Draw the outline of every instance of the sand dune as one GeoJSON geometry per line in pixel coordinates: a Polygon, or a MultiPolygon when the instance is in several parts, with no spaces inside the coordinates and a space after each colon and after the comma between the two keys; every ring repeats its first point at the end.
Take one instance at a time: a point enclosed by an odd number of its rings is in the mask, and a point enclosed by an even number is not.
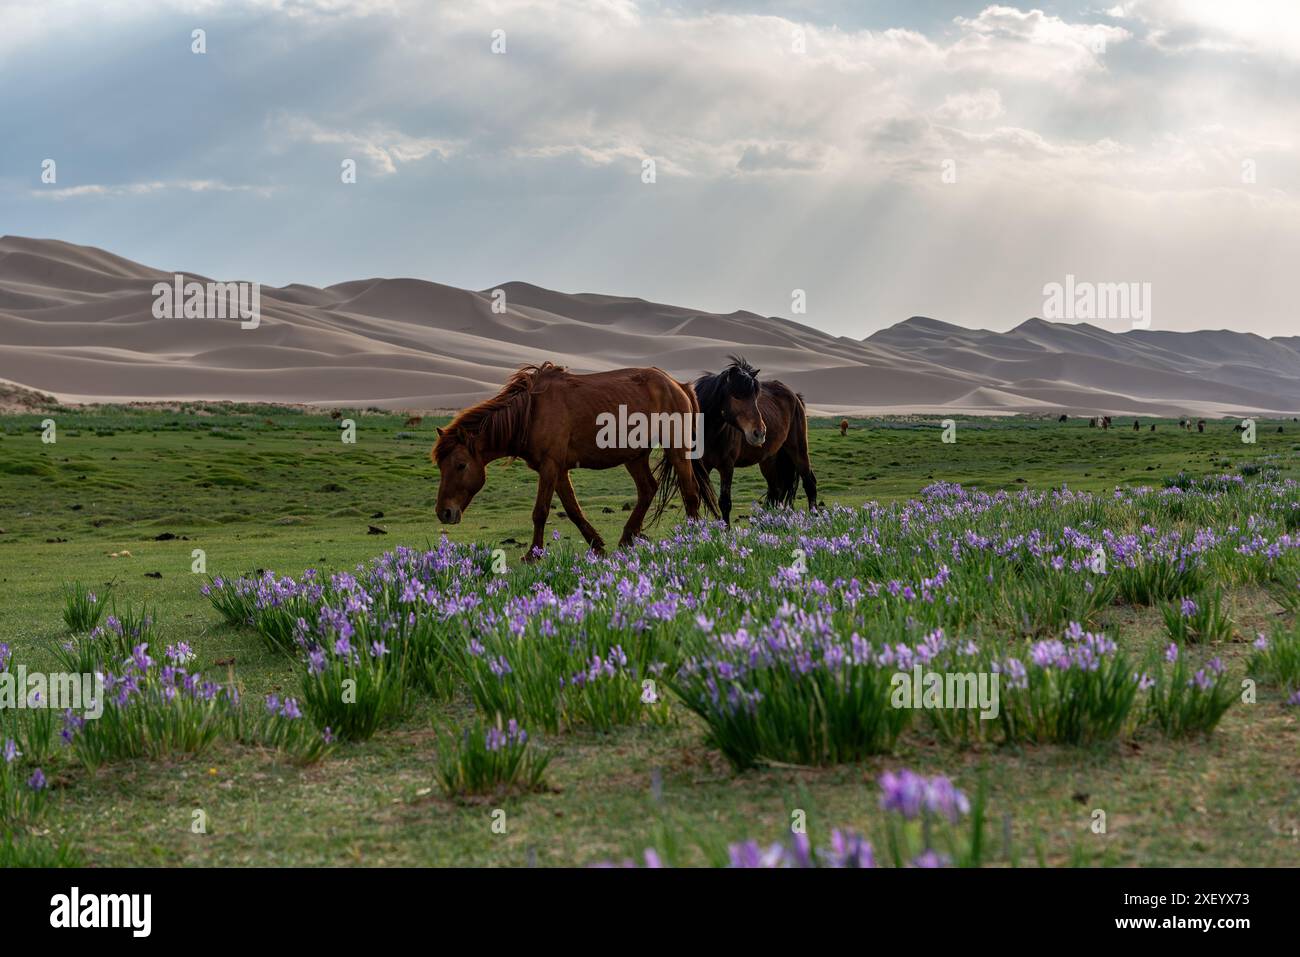
{"type": "Polygon", "coordinates": [[[973,329],[915,316],[860,341],[832,336],[796,322],[744,312],[718,314],[626,297],[563,293],[520,282],[504,283],[506,311],[494,311],[493,289],[472,291],[414,279],[370,278],[319,288],[298,284],[261,288],[261,321],[257,329],[242,329],[236,320],[154,318],[152,285],[173,275],[93,248],[51,240],[0,238],[0,379],[71,402],[200,399],[363,405],[412,410],[455,409],[492,393],[517,365],[549,359],[583,372],[653,363],[685,380],[736,352],[803,393],[813,411],[829,414],[919,412],[1153,415],[1290,415],[1300,410],[1300,336],[1271,339],[1223,330],[1182,333],[1153,330],[1112,333],[1088,324],[1059,324],[1031,318],[1005,334],[973,329]]]}

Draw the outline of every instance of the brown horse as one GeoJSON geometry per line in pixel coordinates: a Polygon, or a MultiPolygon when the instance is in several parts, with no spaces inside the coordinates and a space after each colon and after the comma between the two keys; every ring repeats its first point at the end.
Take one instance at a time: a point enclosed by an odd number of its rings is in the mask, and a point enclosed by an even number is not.
{"type": "Polygon", "coordinates": [[[758,382],[757,371],[742,358],[730,356],[731,365],[718,374],[704,374],[693,384],[704,416],[704,454],[700,461],[706,476],[716,468],[720,477],[719,505],[724,521],[730,521],[732,475],[736,469],[758,464],[768,484],[767,505],[792,505],[800,477],[811,508],[816,506],[816,482],[808,454],[806,411],[801,397],[778,381],[758,382]]]}
{"type": "Polygon", "coordinates": [[[461,412],[439,435],[431,455],[441,474],[435,511],[443,524],[457,524],[486,480],[486,464],[505,457],[520,458],[540,476],[532,515],[534,534],[525,561],[537,556],[554,493],[558,494],[566,512],[595,552],[603,552],[605,542],[580,509],[568,472],[576,468],[605,469],[621,465],[628,469],[637,487],[637,502],[623,530],[620,547],[630,544],[639,535],[645,515],[658,490],[661,512],[674,492],[680,490],[688,518],[698,518],[700,501],[716,516],[716,500],[698,461],[687,456],[698,445],[699,406],[691,389],[657,368],[630,368],[579,376],[547,361],[539,366],[525,366],[516,371],[497,395],[461,412]],[[663,444],[663,459],[655,472],[649,464],[652,442],[647,430],[635,426],[649,421],[674,432],[663,444]]]}
{"type": "Polygon", "coordinates": [[[846,418],[841,420],[839,427],[842,436],[846,436],[850,425],[849,421],[846,418]]]}

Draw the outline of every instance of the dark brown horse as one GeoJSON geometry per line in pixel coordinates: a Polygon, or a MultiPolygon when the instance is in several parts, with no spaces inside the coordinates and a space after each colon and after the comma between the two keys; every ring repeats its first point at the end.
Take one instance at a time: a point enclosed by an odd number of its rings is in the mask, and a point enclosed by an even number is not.
{"type": "Polygon", "coordinates": [[[768,506],[792,505],[800,478],[812,509],[816,504],[816,482],[808,454],[806,411],[802,398],[779,381],[758,382],[758,372],[743,359],[729,355],[730,365],[719,374],[704,374],[693,384],[704,416],[704,452],[701,463],[706,476],[717,468],[720,478],[719,505],[724,520],[729,524],[734,469],[758,464],[768,484],[768,506]]]}
{"type": "Polygon", "coordinates": [[[542,544],[545,525],[555,493],[592,549],[602,553],[605,542],[581,511],[568,472],[576,468],[603,469],[624,465],[637,485],[637,502],[623,530],[620,547],[632,543],[658,490],[661,511],[674,491],[680,490],[688,518],[698,518],[700,501],[716,516],[716,499],[698,460],[687,457],[698,444],[699,406],[691,389],[657,368],[631,368],[578,376],[548,362],[518,369],[497,395],[461,412],[445,429],[440,429],[431,456],[441,473],[435,511],[443,524],[457,524],[486,480],[486,464],[504,457],[520,458],[539,475],[537,497],[532,514],[534,531],[527,561],[542,544]],[[665,450],[659,468],[653,472],[648,460],[656,438],[665,450]],[[671,434],[652,436],[656,423],[671,434]]]}

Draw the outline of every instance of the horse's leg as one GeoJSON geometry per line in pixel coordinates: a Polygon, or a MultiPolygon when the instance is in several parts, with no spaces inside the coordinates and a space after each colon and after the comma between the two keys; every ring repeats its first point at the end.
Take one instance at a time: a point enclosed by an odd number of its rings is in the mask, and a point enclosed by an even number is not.
{"type": "Polygon", "coordinates": [[[533,539],[529,549],[522,561],[528,562],[535,560],[534,550],[542,547],[545,526],[555,489],[558,469],[550,463],[544,463],[538,471],[539,475],[537,496],[532,514],[534,529],[533,539]]]}
{"type": "Polygon", "coordinates": [[[578,501],[568,471],[561,471],[558,476],[556,484],[556,490],[569,518],[573,521],[591,548],[599,554],[603,554],[604,548],[604,543],[598,532],[589,521],[583,512],[578,501]]]}
{"type": "Polygon", "coordinates": [[[734,463],[720,463],[718,469],[720,479],[719,496],[719,506],[724,523],[729,526],[730,522],[730,514],[732,502],[731,493],[732,482],[734,473],[734,463]]]}
{"type": "MultiPolygon", "coordinates": [[[[807,497],[810,511],[816,510],[817,500],[817,484],[815,475],[812,469],[810,459],[805,448],[793,457],[795,467],[802,481],[803,488],[807,497]]],[[[790,505],[793,506],[795,490],[792,481],[790,489],[790,505]]]]}
{"type": "Polygon", "coordinates": [[[649,463],[649,453],[629,462],[626,467],[637,487],[637,502],[624,528],[619,544],[620,549],[631,545],[640,534],[644,517],[652,502],[658,487],[649,463]]]}
{"type": "Polygon", "coordinates": [[[678,477],[678,486],[688,519],[699,519],[700,494],[695,479],[692,462],[686,458],[684,449],[666,449],[665,454],[672,454],[672,466],[678,477]]]}
{"type": "Polygon", "coordinates": [[[779,471],[779,454],[763,460],[759,463],[759,469],[767,484],[766,504],[769,509],[777,507],[782,503],[782,494],[779,471]]]}
{"type": "Polygon", "coordinates": [[[805,467],[802,473],[802,484],[808,500],[809,510],[812,511],[816,509],[817,505],[817,484],[815,475],[811,468],[810,463],[805,463],[805,467]]]}

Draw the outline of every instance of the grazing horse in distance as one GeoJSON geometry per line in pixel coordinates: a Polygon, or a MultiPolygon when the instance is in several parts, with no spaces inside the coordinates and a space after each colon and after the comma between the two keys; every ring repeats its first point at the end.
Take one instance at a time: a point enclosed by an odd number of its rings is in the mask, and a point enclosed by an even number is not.
{"type": "Polygon", "coordinates": [[[1136,418],[1133,423],[1133,429],[1135,432],[1140,431],[1140,423],[1136,418]]]}
{"type": "Polygon", "coordinates": [[[730,523],[732,473],[736,469],[758,464],[768,484],[767,502],[769,506],[792,505],[800,478],[812,509],[816,507],[816,481],[808,454],[807,421],[803,398],[778,381],[758,382],[758,371],[742,358],[729,356],[730,365],[718,374],[705,373],[693,383],[704,418],[704,454],[700,461],[705,475],[717,468],[721,480],[718,501],[724,521],[730,523]]]}
{"type": "Polygon", "coordinates": [[[418,427],[422,422],[422,416],[411,416],[404,422],[404,427],[418,427]]]}
{"type": "Polygon", "coordinates": [[[850,425],[849,421],[846,418],[841,420],[840,425],[841,436],[846,436],[850,425]]]}
{"type": "Polygon", "coordinates": [[[538,474],[537,496],[532,514],[534,533],[525,561],[532,560],[540,547],[553,496],[558,493],[566,513],[595,552],[603,553],[604,541],[581,510],[569,476],[570,469],[626,467],[636,485],[637,501],[622,532],[620,547],[631,544],[641,531],[643,519],[658,491],[657,518],[676,491],[680,491],[688,518],[698,518],[701,501],[714,516],[718,505],[699,460],[687,457],[700,440],[696,432],[700,409],[692,389],[658,368],[628,368],[579,376],[549,362],[518,369],[497,395],[459,413],[445,429],[440,429],[431,456],[440,473],[436,512],[442,524],[457,524],[486,481],[486,465],[501,458],[520,458],[538,474]],[[651,433],[666,424],[673,435],[662,442],[663,457],[656,471],[650,467],[651,433]],[[626,427],[628,423],[648,423],[652,429],[626,427]],[[614,436],[613,422],[618,422],[621,432],[614,436]]]}

